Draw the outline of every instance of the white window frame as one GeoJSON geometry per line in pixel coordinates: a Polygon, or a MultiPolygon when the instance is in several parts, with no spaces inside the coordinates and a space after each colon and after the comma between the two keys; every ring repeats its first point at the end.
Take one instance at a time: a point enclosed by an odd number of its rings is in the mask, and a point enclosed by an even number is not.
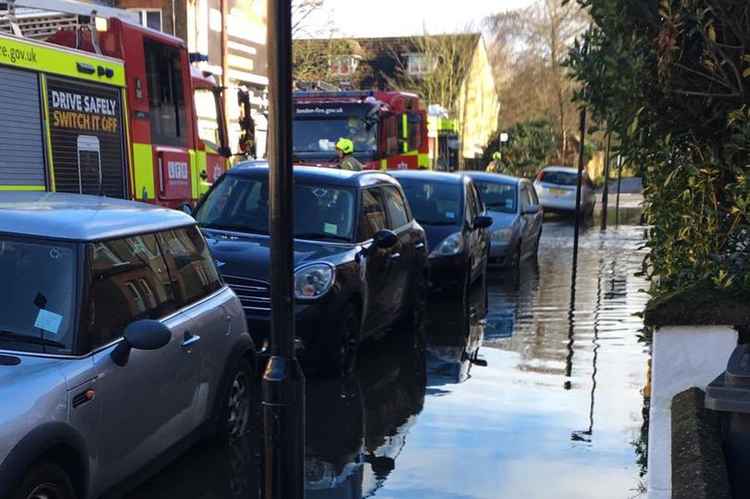
{"type": "Polygon", "coordinates": [[[430,74],[434,71],[436,64],[432,57],[427,54],[418,52],[414,52],[405,54],[407,58],[407,70],[408,74],[416,76],[422,76],[430,74]]]}
{"type": "Polygon", "coordinates": [[[144,27],[148,27],[147,21],[148,17],[148,13],[158,12],[159,16],[159,22],[160,26],[159,31],[164,32],[164,24],[163,13],[162,9],[156,8],[132,8],[127,10],[138,14],[140,23],[144,27]]]}
{"type": "Polygon", "coordinates": [[[357,70],[361,57],[353,54],[342,54],[340,55],[334,55],[330,57],[329,66],[329,70],[333,76],[344,77],[352,76],[357,70]],[[341,71],[341,67],[346,67],[347,71],[341,71]]]}

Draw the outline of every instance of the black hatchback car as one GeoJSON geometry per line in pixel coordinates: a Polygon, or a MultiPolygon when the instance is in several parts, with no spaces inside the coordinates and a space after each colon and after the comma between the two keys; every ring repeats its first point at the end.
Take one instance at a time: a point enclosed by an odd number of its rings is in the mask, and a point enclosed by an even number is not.
{"type": "Polygon", "coordinates": [[[464,332],[468,332],[471,287],[479,281],[484,288],[490,245],[490,237],[487,229],[492,223],[492,218],[486,215],[484,205],[472,180],[467,177],[448,173],[417,171],[395,171],[390,173],[401,184],[416,219],[426,230],[430,252],[429,259],[431,292],[430,296],[433,301],[445,299],[447,303],[457,303],[460,307],[459,314],[450,315],[461,319],[464,332]]]}
{"type": "MultiPolygon", "coordinates": [[[[315,359],[322,370],[344,372],[352,369],[360,341],[387,331],[401,320],[410,329],[421,326],[425,301],[427,252],[425,232],[412,215],[399,184],[389,176],[373,172],[355,172],[313,167],[294,167],[294,240],[296,312],[296,331],[303,344],[302,357],[309,366],[315,359]]],[[[209,247],[226,282],[240,298],[247,317],[258,342],[264,341],[268,333],[270,317],[270,238],[268,234],[268,166],[256,163],[249,166],[238,165],[218,180],[196,211],[195,217],[209,242],[209,247]]]]}

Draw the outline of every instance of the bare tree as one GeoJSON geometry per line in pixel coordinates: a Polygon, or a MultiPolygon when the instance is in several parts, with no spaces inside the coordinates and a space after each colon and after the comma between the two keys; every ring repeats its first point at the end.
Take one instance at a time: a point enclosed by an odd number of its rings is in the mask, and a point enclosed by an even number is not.
{"type": "Polygon", "coordinates": [[[587,23],[586,13],[573,4],[564,5],[560,0],[537,0],[536,4],[524,9],[500,13],[488,19],[487,26],[493,37],[491,51],[502,108],[500,118],[501,126],[508,128],[520,122],[544,119],[554,121],[559,139],[559,159],[565,159],[567,139],[577,132],[577,114],[572,99],[574,87],[563,65],[568,49],[577,34],[583,31],[587,23]]]}
{"type": "Polygon", "coordinates": [[[292,5],[292,35],[295,37],[305,33],[308,31],[308,26],[307,22],[312,14],[322,8],[324,4],[324,0],[293,0],[292,5]]]}
{"type": "Polygon", "coordinates": [[[383,75],[391,88],[401,90],[418,92],[429,104],[440,104],[452,114],[458,112],[458,103],[462,85],[469,71],[474,53],[480,37],[478,33],[467,33],[444,35],[430,35],[408,38],[404,46],[392,49],[392,56],[397,64],[395,76],[383,75]],[[409,56],[414,57],[412,63],[418,62],[418,68],[409,67],[409,56]]]}
{"type": "Polygon", "coordinates": [[[335,57],[342,56],[350,57],[359,53],[361,50],[356,40],[331,37],[327,39],[314,39],[294,40],[293,45],[293,76],[295,81],[302,82],[322,82],[332,84],[339,84],[336,75],[331,74],[332,61],[335,57]]]}

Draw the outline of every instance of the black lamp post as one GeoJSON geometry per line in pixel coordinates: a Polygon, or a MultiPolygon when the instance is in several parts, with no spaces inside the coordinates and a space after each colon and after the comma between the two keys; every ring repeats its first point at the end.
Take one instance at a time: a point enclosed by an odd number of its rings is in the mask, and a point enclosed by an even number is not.
{"type": "Polygon", "coordinates": [[[302,499],[304,495],[304,444],[305,440],[304,421],[304,376],[296,357],[294,345],[293,220],[292,124],[292,87],[291,64],[292,59],[291,0],[273,0],[268,2],[268,43],[270,88],[269,173],[271,255],[271,355],[264,373],[262,382],[265,455],[264,499],[302,499]]]}

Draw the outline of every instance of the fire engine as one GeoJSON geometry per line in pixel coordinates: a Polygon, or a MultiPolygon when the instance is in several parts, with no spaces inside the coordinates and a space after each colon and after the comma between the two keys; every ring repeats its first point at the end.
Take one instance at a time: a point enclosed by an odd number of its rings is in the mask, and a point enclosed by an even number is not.
{"type": "Polygon", "coordinates": [[[90,194],[134,199],[176,208],[190,206],[227,167],[229,152],[220,87],[213,76],[192,68],[186,45],[181,39],[144,27],[117,16],[126,11],[63,0],[19,0],[8,4],[7,14],[0,21],[0,59],[0,190],[42,190],[90,194]],[[196,100],[212,103],[216,110],[214,126],[200,127],[196,115],[196,100]]]}
{"type": "Polygon", "coordinates": [[[417,94],[394,91],[305,91],[294,93],[293,149],[296,163],[326,165],[336,161],[335,143],[342,137],[351,139],[355,145],[354,155],[367,169],[376,170],[429,168],[427,118],[426,107],[417,94]]]}

